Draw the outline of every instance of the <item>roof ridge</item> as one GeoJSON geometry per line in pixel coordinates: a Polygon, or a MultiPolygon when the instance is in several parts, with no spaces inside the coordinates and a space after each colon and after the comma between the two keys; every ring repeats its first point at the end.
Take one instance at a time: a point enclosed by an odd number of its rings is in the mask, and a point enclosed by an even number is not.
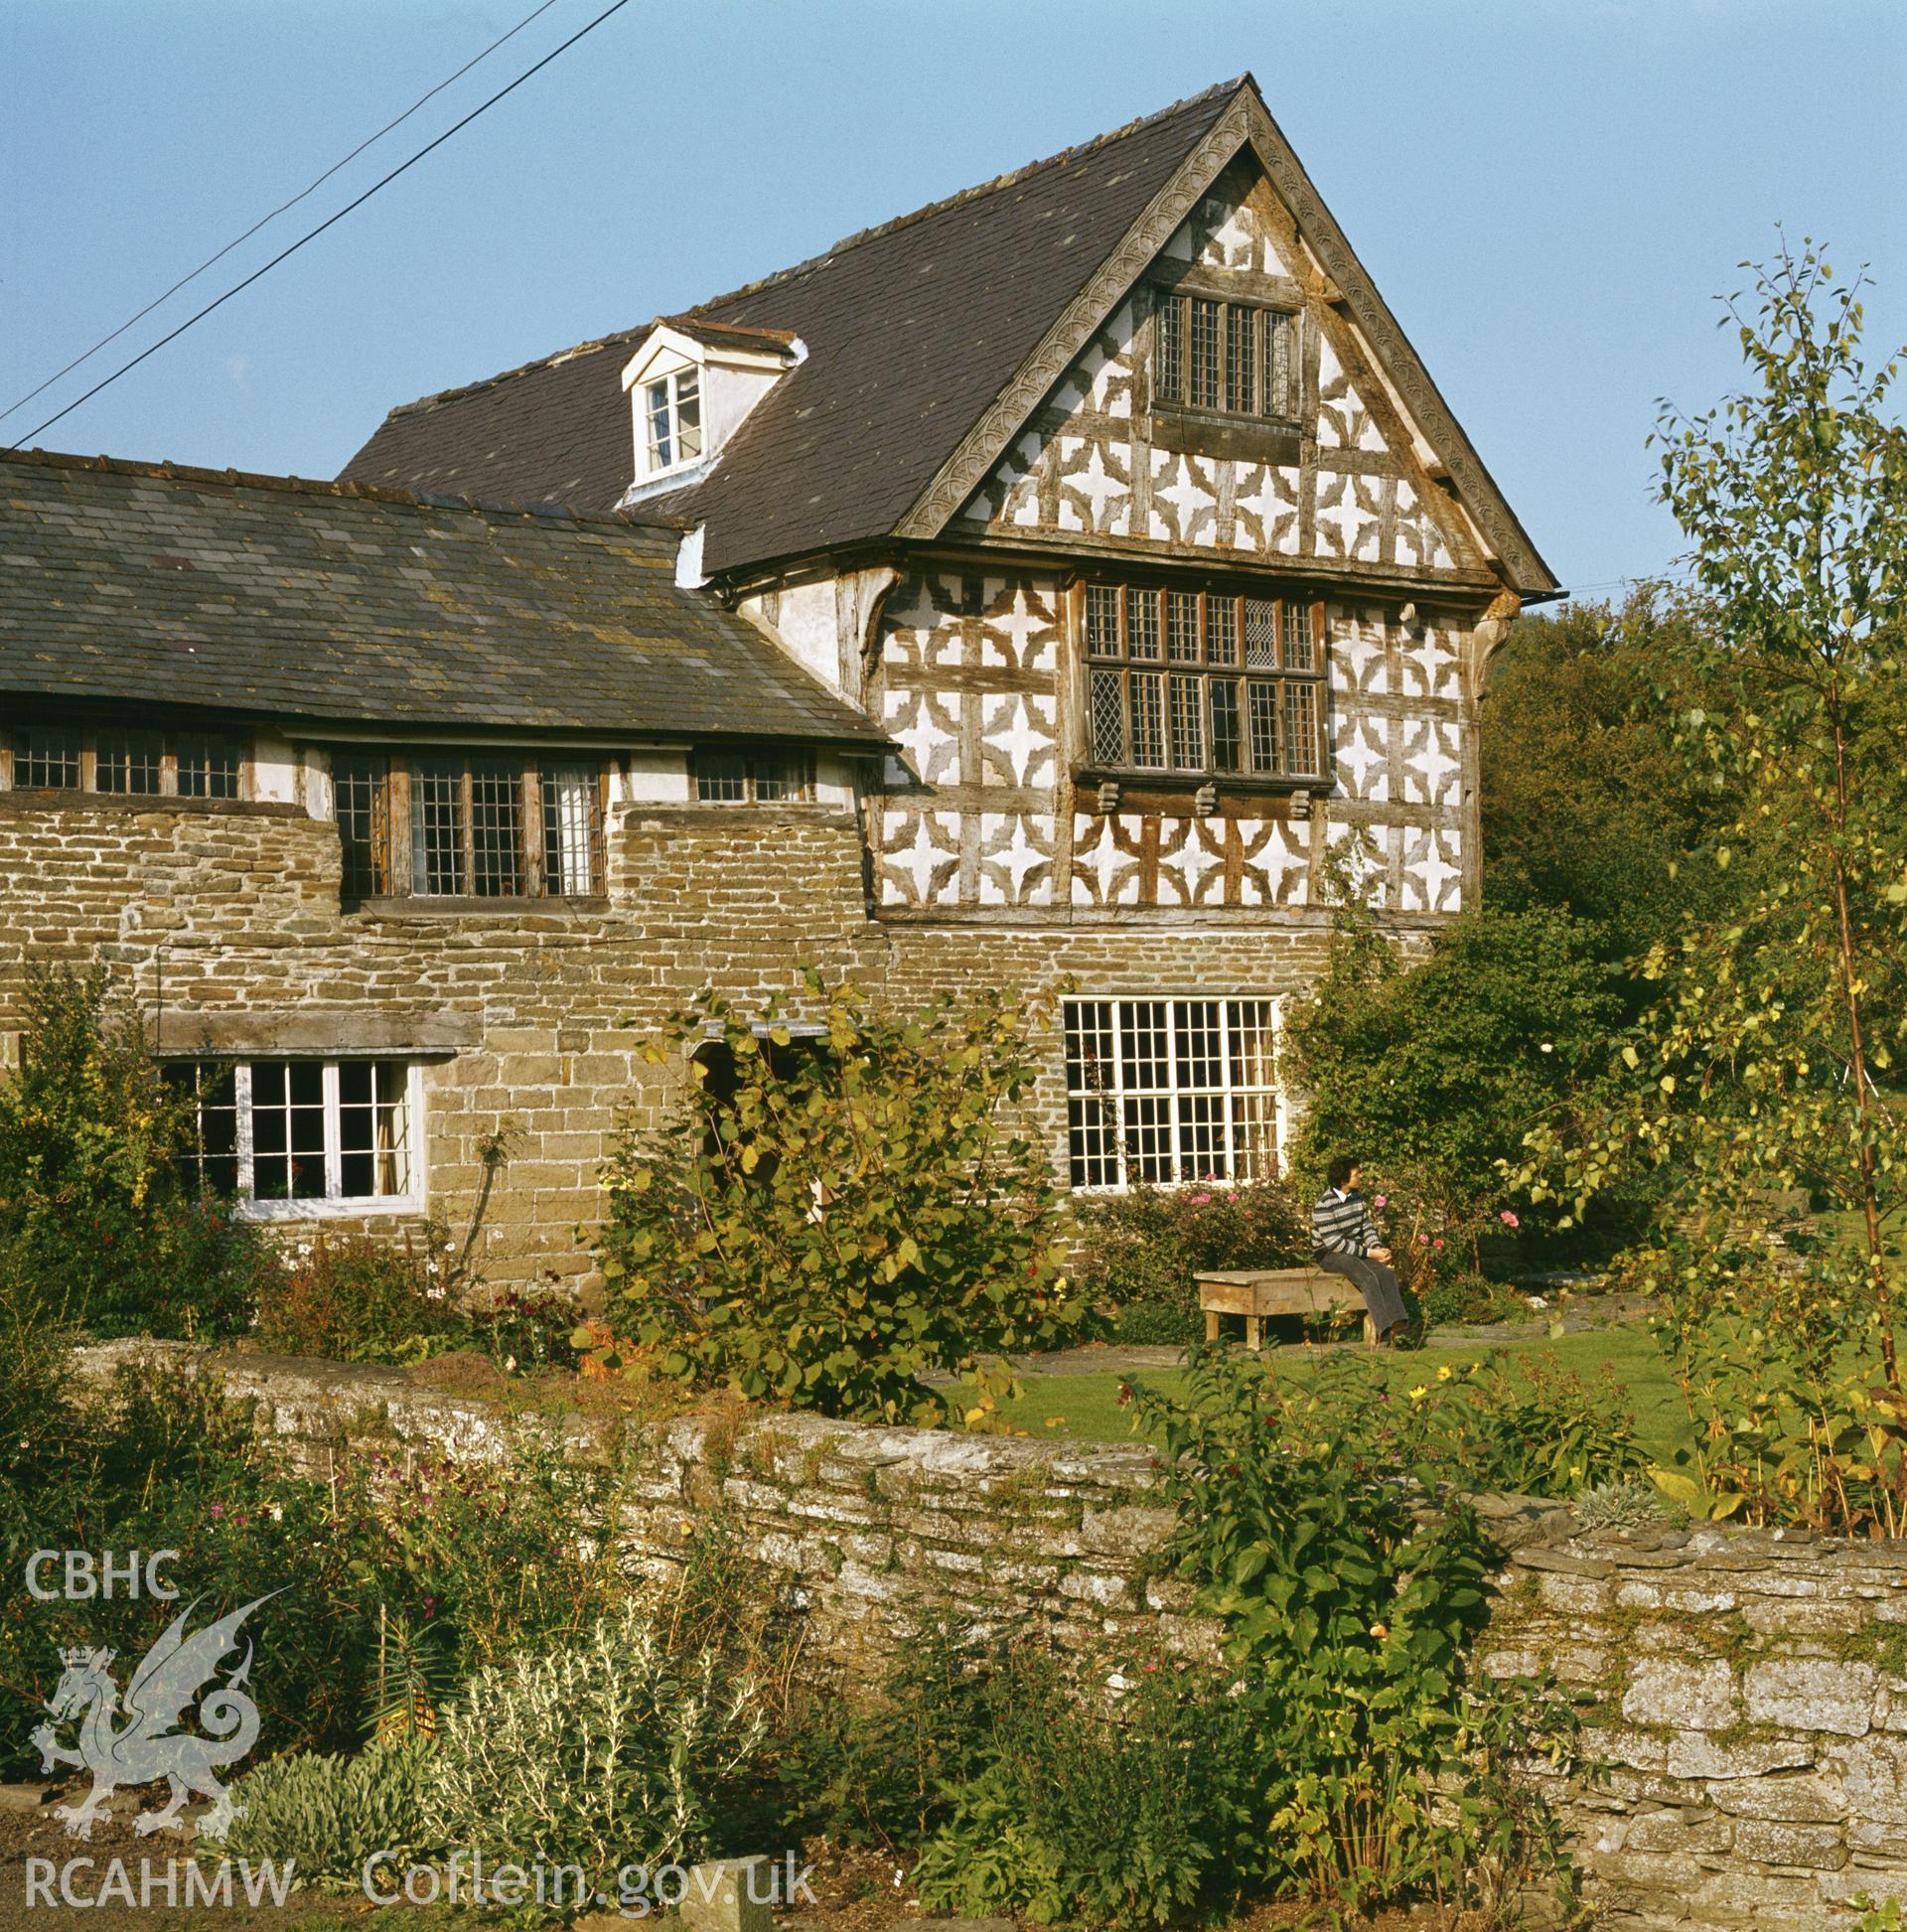
{"type": "Polygon", "coordinates": [[[1044,169],[1064,164],[1132,135],[1171,116],[1247,85],[1256,90],[1255,77],[1247,71],[1045,158],[1036,160],[888,221],[850,233],[818,254],[664,317],[570,346],[479,379],[393,405],[386,413],[387,421],[475,395],[504,382],[581,356],[638,340],[660,322],[675,320],[705,321],[707,310],[786,282],[856,246],[891,233],[954,207],[1017,184],[1044,169]]]}
{"type": "Polygon", "coordinates": [[[523,517],[538,520],[683,531],[690,526],[686,520],[657,516],[645,518],[632,513],[577,510],[566,504],[478,499],[452,494],[412,492],[385,485],[347,479],[306,479],[294,476],[213,469],[165,461],[157,462],[9,446],[0,448],[0,462],[139,477],[157,481],[266,489],[284,493],[367,500],[406,508],[465,511],[491,517],[523,517]]]}
{"type": "Polygon", "coordinates": [[[960,205],[1013,186],[1046,169],[1063,165],[1130,136],[1173,115],[1248,85],[1256,89],[1255,77],[1248,71],[1049,156],[1035,160],[883,223],[850,233],[813,256],[706,300],[683,312],[687,317],[700,318],[706,310],[791,280],[859,245],[885,236],[960,205]]]}

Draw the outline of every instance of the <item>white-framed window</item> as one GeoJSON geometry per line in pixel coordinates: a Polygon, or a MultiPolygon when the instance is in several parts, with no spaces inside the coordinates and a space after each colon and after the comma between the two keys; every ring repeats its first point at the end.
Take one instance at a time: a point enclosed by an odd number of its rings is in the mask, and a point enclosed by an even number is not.
{"type": "Polygon", "coordinates": [[[1122,1190],[1141,1184],[1168,1186],[1210,1180],[1233,1184],[1274,1178],[1278,1170],[1280,1105],[1276,1074],[1277,999],[1257,996],[1068,999],[1063,1008],[1067,1075],[1069,1179],[1075,1190],[1122,1190]]]}
{"type": "Polygon", "coordinates": [[[187,1159],[191,1177],[205,1193],[232,1200],[247,1218],[290,1219],[380,1212],[422,1211],[422,1066],[401,1060],[351,1057],[174,1061],[165,1068],[168,1081],[191,1098],[197,1133],[187,1159]]]}
{"type": "Polygon", "coordinates": [[[647,431],[648,470],[651,476],[698,460],[703,451],[702,405],[698,368],[690,365],[648,380],[644,385],[644,413],[647,431]]]}

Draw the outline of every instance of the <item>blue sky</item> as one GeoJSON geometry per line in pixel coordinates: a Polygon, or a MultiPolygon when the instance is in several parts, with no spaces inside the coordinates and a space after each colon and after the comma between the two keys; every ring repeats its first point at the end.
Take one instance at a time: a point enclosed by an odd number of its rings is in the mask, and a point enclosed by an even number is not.
{"type": "MultiPolygon", "coordinates": [[[[933,5],[634,0],[622,13],[354,216],[39,440],[50,447],[315,476],[333,475],[390,406],[675,309],[811,254],[850,233],[1247,70],[1511,500],[1564,583],[1590,589],[1665,567],[1679,548],[1643,447],[1660,396],[1705,406],[1736,379],[1737,356],[1712,299],[1775,244],[1775,223],[1829,239],[1837,269],[1871,261],[1870,345],[1907,341],[1907,0],[937,0],[933,5]]],[[[333,162],[527,13],[536,0],[7,0],[0,22],[0,403],[3,407],[333,162]]],[[[601,10],[607,0],[557,0],[538,20],[399,129],[87,367],[93,378],[268,257],[601,10]]],[[[87,385],[77,372],[0,425],[12,440],[87,385]]]]}

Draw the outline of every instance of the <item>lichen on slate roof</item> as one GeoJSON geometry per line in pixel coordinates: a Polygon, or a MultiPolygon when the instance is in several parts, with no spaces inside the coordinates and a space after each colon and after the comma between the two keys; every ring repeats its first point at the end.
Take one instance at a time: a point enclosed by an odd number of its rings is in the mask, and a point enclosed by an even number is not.
{"type": "Polygon", "coordinates": [[[678,528],[557,509],[412,497],[394,491],[28,452],[0,453],[0,696],[172,706],[300,720],[676,738],[722,735],[878,747],[883,734],[864,714],[839,700],[744,619],[674,582],[678,528]]]}

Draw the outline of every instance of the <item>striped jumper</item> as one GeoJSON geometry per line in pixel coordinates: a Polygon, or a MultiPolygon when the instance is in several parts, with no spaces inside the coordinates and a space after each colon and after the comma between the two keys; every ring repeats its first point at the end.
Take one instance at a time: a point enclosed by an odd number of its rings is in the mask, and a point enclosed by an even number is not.
{"type": "Polygon", "coordinates": [[[1328,1254],[1361,1257],[1382,1244],[1382,1239],[1361,1194],[1354,1190],[1346,1195],[1328,1187],[1312,1207],[1311,1218],[1314,1255],[1322,1256],[1328,1254]]]}

